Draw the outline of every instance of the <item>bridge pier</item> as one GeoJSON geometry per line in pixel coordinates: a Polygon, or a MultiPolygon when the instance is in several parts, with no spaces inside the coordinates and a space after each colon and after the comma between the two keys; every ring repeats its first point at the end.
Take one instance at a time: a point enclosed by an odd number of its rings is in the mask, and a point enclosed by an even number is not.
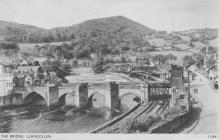
{"type": "Polygon", "coordinates": [[[114,82],[110,82],[110,83],[106,85],[106,92],[105,96],[107,97],[105,97],[106,101],[105,99],[106,103],[106,107],[107,107],[113,110],[114,109],[118,109],[120,106],[119,91],[119,85],[114,82]]]}
{"type": "Polygon", "coordinates": [[[88,83],[82,83],[76,86],[76,88],[75,104],[76,107],[83,108],[87,106],[88,96],[88,83]]]}
{"type": "Polygon", "coordinates": [[[57,86],[53,85],[51,86],[47,86],[47,87],[46,91],[47,89],[46,94],[46,102],[47,106],[49,106],[58,102],[59,96],[59,88],[57,86]]]}

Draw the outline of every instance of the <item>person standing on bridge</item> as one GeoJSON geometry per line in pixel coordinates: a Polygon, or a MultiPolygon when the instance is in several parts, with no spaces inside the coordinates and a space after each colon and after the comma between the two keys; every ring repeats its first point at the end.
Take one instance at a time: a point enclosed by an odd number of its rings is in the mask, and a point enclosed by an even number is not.
{"type": "Polygon", "coordinates": [[[44,70],[44,74],[45,84],[49,83],[50,77],[50,76],[47,70],[44,70]]]}
{"type": "Polygon", "coordinates": [[[38,72],[35,72],[34,77],[35,84],[38,86],[40,85],[40,80],[38,74],[38,72]]]}
{"type": "Polygon", "coordinates": [[[50,79],[50,83],[52,84],[56,84],[57,80],[57,74],[53,71],[51,72],[50,73],[50,77],[49,75],[50,79]]]}

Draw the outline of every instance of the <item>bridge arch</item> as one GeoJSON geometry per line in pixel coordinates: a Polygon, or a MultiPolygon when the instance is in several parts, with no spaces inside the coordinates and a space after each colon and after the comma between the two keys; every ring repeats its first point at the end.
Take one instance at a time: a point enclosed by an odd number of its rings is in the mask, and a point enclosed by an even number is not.
{"type": "Polygon", "coordinates": [[[65,93],[59,97],[58,104],[63,105],[70,106],[74,106],[76,102],[76,97],[75,99],[76,93],[74,92],[70,93],[65,93]]]}
{"type": "Polygon", "coordinates": [[[122,111],[126,111],[133,107],[139,103],[141,102],[141,95],[137,94],[139,93],[133,92],[126,92],[128,93],[123,93],[120,97],[120,108],[122,111]]]}
{"type": "Polygon", "coordinates": [[[98,108],[107,106],[105,105],[106,99],[106,98],[104,94],[97,91],[96,91],[92,93],[88,98],[87,106],[89,107],[93,107],[98,108]]]}
{"type": "Polygon", "coordinates": [[[46,97],[45,97],[41,94],[39,92],[33,91],[31,92],[24,97],[23,100],[24,103],[28,103],[39,104],[46,104],[46,97]]]}

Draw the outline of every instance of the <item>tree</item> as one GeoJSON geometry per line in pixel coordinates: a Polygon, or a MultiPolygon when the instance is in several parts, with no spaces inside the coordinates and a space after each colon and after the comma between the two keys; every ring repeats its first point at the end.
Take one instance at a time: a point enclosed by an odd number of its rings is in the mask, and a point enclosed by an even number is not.
{"type": "Polygon", "coordinates": [[[176,56],[172,54],[168,54],[167,56],[166,54],[167,59],[172,60],[177,60],[177,57],[176,56]]]}
{"type": "Polygon", "coordinates": [[[215,64],[217,63],[215,59],[213,58],[215,57],[209,57],[206,61],[206,66],[209,68],[211,68],[217,65],[215,64]]]}
{"type": "Polygon", "coordinates": [[[204,58],[202,54],[198,53],[199,54],[193,54],[192,56],[195,60],[196,66],[200,68],[203,66],[204,62],[204,58]]]}
{"type": "Polygon", "coordinates": [[[166,62],[167,58],[167,57],[161,54],[157,54],[159,55],[155,55],[153,58],[154,61],[158,61],[160,68],[162,68],[164,63],[166,62]]]}
{"type": "Polygon", "coordinates": [[[27,58],[31,56],[31,54],[26,52],[23,52],[22,54],[23,58],[27,58]]]}
{"type": "Polygon", "coordinates": [[[183,57],[183,62],[184,66],[186,66],[191,65],[195,63],[195,59],[191,56],[189,55],[187,55],[183,57]]]}
{"type": "Polygon", "coordinates": [[[78,67],[78,60],[76,58],[72,60],[72,66],[74,67],[78,67]]]}
{"type": "Polygon", "coordinates": [[[173,63],[171,62],[177,60],[177,57],[176,56],[172,54],[169,54],[165,56],[168,61],[169,59],[169,63],[173,63]]]}
{"type": "Polygon", "coordinates": [[[33,65],[36,66],[40,66],[40,65],[39,61],[35,60],[37,61],[34,61],[33,65]]]}
{"type": "Polygon", "coordinates": [[[62,78],[60,79],[65,80],[65,76],[66,76],[70,74],[70,69],[71,69],[70,65],[64,65],[58,60],[53,61],[47,60],[49,61],[44,62],[42,67],[44,68],[42,69],[49,71],[47,72],[52,72],[52,71],[56,73],[58,78],[62,78]]]}
{"type": "Polygon", "coordinates": [[[92,68],[93,70],[96,74],[104,72],[105,68],[104,70],[104,61],[102,57],[98,58],[92,65],[92,68]]]}

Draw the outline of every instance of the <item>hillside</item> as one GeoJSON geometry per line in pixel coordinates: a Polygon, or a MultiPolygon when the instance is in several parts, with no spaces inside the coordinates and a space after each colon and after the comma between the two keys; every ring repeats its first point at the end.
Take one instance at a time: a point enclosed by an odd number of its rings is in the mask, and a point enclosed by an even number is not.
{"type": "Polygon", "coordinates": [[[120,54],[132,52],[137,52],[144,53],[153,51],[170,50],[193,50],[195,53],[204,47],[209,44],[215,47],[214,41],[217,37],[217,29],[211,29],[207,28],[203,29],[193,29],[185,31],[180,31],[168,33],[165,31],[158,31],[151,29],[133,21],[122,16],[111,17],[88,20],[81,23],[66,27],[59,27],[47,30],[33,26],[14,23],[10,22],[0,21],[0,41],[15,42],[21,44],[19,49],[23,52],[27,51],[28,53],[33,52],[38,55],[43,56],[63,56],[66,58],[71,58],[75,57],[77,58],[90,57],[90,53],[101,53],[102,55],[111,54],[115,55],[120,54]]]}
{"type": "Polygon", "coordinates": [[[35,26],[29,25],[20,24],[6,21],[1,21],[0,19],[0,41],[5,41],[18,42],[28,40],[28,38],[29,34],[39,32],[41,32],[45,30],[41,28],[35,26]]]}
{"type": "Polygon", "coordinates": [[[5,41],[10,41],[24,43],[30,43],[49,42],[68,41],[72,39],[79,38],[85,36],[95,36],[99,34],[97,33],[104,33],[102,32],[113,34],[121,33],[121,35],[130,34],[136,35],[139,36],[151,34],[155,31],[144,26],[126,18],[121,16],[116,16],[118,17],[111,17],[98,19],[88,20],[84,22],[74,25],[66,27],[59,27],[47,30],[40,28],[28,25],[18,24],[10,22],[2,21],[0,21],[0,38],[5,41]]]}
{"type": "Polygon", "coordinates": [[[174,32],[180,35],[186,36],[191,38],[192,41],[198,41],[211,40],[216,39],[218,34],[218,29],[214,28],[205,28],[201,29],[192,29],[184,31],[182,31],[174,32]]]}

